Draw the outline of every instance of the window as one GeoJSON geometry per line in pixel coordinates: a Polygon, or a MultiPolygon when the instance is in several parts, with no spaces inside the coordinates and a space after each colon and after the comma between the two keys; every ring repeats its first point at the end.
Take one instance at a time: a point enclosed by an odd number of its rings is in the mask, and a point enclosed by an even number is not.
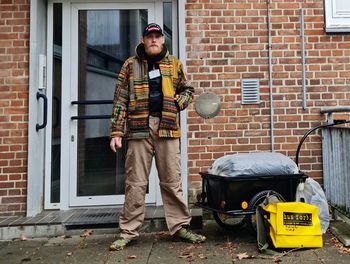
{"type": "Polygon", "coordinates": [[[85,52],[87,57],[87,68],[89,71],[116,77],[120,70],[125,60],[130,56],[134,55],[134,50],[139,41],[139,32],[134,29],[137,20],[143,29],[147,24],[147,10],[89,10],[91,11],[84,10],[79,12],[81,37],[84,37],[80,41],[85,42],[86,48],[85,52]]]}
{"type": "Polygon", "coordinates": [[[325,0],[325,29],[327,33],[336,32],[350,32],[350,1],[348,0],[325,0]]]}

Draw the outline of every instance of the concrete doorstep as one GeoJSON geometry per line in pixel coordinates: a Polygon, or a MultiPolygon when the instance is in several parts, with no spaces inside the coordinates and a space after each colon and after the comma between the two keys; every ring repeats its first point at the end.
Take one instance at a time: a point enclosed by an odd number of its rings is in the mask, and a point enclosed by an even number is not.
{"type": "MultiPolygon", "coordinates": [[[[80,232],[85,229],[103,230],[108,233],[113,234],[117,232],[118,221],[120,208],[104,208],[98,209],[90,208],[88,209],[80,209],[64,211],[45,211],[33,217],[11,217],[0,219],[0,240],[9,240],[18,239],[22,237],[31,238],[50,237],[68,234],[72,235],[80,232]]],[[[164,215],[164,211],[162,206],[147,206],[145,213],[145,221],[141,231],[146,233],[167,230],[164,215]]],[[[201,228],[202,224],[202,210],[196,208],[190,210],[192,217],[191,225],[196,228],[201,228]]]]}
{"type": "MultiPolygon", "coordinates": [[[[93,229],[96,234],[115,234],[118,232],[117,223],[115,222],[112,228],[110,224],[106,225],[82,225],[71,227],[73,226],[66,226],[65,223],[52,225],[48,224],[44,225],[28,225],[14,226],[0,227],[0,241],[9,241],[16,240],[24,238],[28,239],[41,238],[46,238],[57,237],[67,235],[72,236],[81,234],[83,230],[88,229],[93,229]]],[[[149,219],[144,222],[140,232],[146,233],[163,231],[166,230],[166,224],[164,219],[149,219]]]]}

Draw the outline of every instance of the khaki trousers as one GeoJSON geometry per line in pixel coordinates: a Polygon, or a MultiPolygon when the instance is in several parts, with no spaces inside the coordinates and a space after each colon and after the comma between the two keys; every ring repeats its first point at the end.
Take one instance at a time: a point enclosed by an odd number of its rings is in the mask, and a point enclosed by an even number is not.
{"type": "Polygon", "coordinates": [[[119,219],[119,226],[121,230],[121,238],[136,239],[139,235],[139,229],[143,223],[145,214],[145,197],[153,156],[155,158],[160,184],[160,188],[163,202],[165,215],[167,226],[171,235],[175,234],[183,225],[189,225],[191,217],[187,207],[183,199],[183,193],[181,184],[180,169],[180,152],[179,139],[161,138],[157,137],[157,132],[159,124],[159,117],[149,117],[149,124],[151,137],[144,139],[132,139],[128,141],[128,148],[125,165],[126,173],[125,196],[125,203],[119,219]]]}

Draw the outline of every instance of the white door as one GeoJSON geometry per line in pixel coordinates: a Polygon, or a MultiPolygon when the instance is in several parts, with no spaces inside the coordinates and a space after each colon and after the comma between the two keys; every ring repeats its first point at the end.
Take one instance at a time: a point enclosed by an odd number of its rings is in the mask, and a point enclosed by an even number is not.
{"type": "MultiPolygon", "coordinates": [[[[124,182],[125,176],[124,165],[127,142],[123,142],[124,147],[115,154],[109,149],[109,120],[117,75],[125,59],[134,54],[135,47],[139,42],[143,27],[150,22],[156,22],[163,25],[163,11],[170,6],[161,1],[134,3],[91,3],[63,1],[59,3],[53,1],[48,4],[48,87],[47,91],[48,103],[48,126],[46,136],[45,193],[45,209],[54,208],[65,209],[75,206],[116,205],[124,203],[124,182]]],[[[146,203],[161,204],[155,169],[153,165],[146,197],[146,203]]],[[[174,39],[166,35],[167,40],[171,45],[174,39]]]]}
{"type": "MultiPolygon", "coordinates": [[[[123,148],[119,150],[116,155],[109,149],[109,117],[112,110],[112,103],[117,75],[125,59],[134,54],[134,50],[139,41],[143,29],[149,21],[154,21],[154,4],[73,4],[71,16],[71,77],[70,94],[67,98],[70,102],[70,158],[70,197],[69,206],[91,205],[123,204],[125,175],[124,164],[127,142],[123,141],[123,148]]],[[[150,175],[148,192],[146,196],[146,203],[155,202],[155,173],[150,175]]]]}

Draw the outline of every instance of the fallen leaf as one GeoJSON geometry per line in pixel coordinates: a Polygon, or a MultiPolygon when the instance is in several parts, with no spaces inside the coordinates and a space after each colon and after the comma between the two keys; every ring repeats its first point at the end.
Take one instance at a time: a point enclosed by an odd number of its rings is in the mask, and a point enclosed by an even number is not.
{"type": "Polygon", "coordinates": [[[138,257],[135,255],[128,255],[127,259],[136,259],[138,257]]]}
{"type": "Polygon", "coordinates": [[[179,256],[179,258],[187,258],[191,259],[193,256],[193,251],[194,247],[195,246],[191,245],[189,246],[183,250],[179,256]]]}
{"type": "Polygon", "coordinates": [[[227,242],[226,247],[228,248],[232,248],[233,247],[233,243],[231,242],[227,242]]]}
{"type": "Polygon", "coordinates": [[[66,255],[68,256],[72,256],[73,252],[67,252],[66,255]]]}
{"type": "Polygon", "coordinates": [[[92,235],[93,231],[90,229],[88,230],[84,230],[84,232],[79,236],[82,237],[87,237],[91,235],[92,235]]]}
{"type": "Polygon", "coordinates": [[[274,263],[279,263],[283,260],[282,259],[278,257],[274,257],[273,260],[274,263]]]}
{"type": "Polygon", "coordinates": [[[340,242],[337,238],[333,236],[331,239],[331,240],[334,245],[338,250],[340,253],[345,254],[349,254],[350,252],[350,248],[344,246],[342,242],[340,242]]]}
{"type": "Polygon", "coordinates": [[[232,258],[233,254],[233,243],[229,241],[229,238],[226,239],[228,240],[225,247],[225,249],[229,250],[228,251],[228,253],[232,258]]]}
{"type": "Polygon", "coordinates": [[[196,245],[194,244],[195,245],[191,245],[186,248],[186,250],[191,251],[194,249],[196,245]]]}
{"type": "Polygon", "coordinates": [[[247,252],[243,252],[245,253],[241,253],[237,254],[238,259],[240,260],[244,259],[249,258],[249,254],[248,256],[247,252]]]}
{"type": "Polygon", "coordinates": [[[26,241],[27,239],[23,233],[21,233],[20,236],[19,240],[20,238],[20,241],[26,241]]]}
{"type": "Polygon", "coordinates": [[[198,257],[201,259],[207,259],[207,255],[206,257],[205,255],[201,253],[202,254],[198,254],[198,257]]]}
{"type": "Polygon", "coordinates": [[[193,254],[191,253],[183,253],[178,257],[181,258],[192,258],[193,256],[193,254]]]}
{"type": "Polygon", "coordinates": [[[70,235],[62,235],[61,238],[65,239],[72,238],[72,236],[70,235]]]}

